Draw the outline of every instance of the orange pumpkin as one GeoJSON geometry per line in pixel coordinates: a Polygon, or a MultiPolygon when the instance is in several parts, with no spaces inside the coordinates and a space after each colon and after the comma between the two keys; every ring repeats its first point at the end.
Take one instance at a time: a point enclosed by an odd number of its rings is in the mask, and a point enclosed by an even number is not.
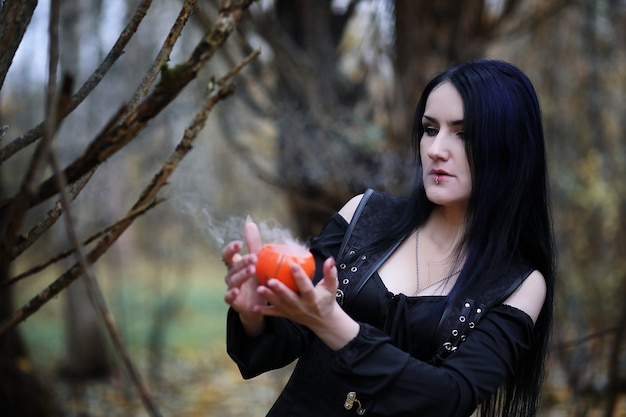
{"type": "Polygon", "coordinates": [[[293,291],[298,291],[297,285],[292,276],[290,264],[293,262],[301,266],[308,276],[312,278],[315,271],[315,262],[311,253],[305,248],[294,245],[278,244],[265,244],[257,254],[256,273],[258,281],[261,285],[266,285],[267,281],[272,278],[276,278],[282,282],[293,291]]]}

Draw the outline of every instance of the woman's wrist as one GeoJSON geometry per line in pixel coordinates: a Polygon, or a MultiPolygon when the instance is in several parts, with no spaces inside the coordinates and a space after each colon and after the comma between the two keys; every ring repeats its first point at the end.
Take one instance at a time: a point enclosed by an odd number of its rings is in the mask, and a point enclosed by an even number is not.
{"type": "Polygon", "coordinates": [[[360,324],[353,319],[342,309],[337,304],[327,321],[312,329],[317,335],[327,346],[333,350],[338,350],[342,348],[357,336],[360,330],[360,324]]]}
{"type": "Polygon", "coordinates": [[[243,314],[239,313],[239,318],[242,325],[246,334],[250,337],[255,337],[262,333],[265,327],[265,319],[263,315],[259,314],[243,314]]]}

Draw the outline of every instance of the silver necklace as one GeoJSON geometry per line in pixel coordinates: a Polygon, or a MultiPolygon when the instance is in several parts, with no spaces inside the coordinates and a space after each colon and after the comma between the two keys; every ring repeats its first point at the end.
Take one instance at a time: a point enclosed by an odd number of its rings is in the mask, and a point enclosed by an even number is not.
{"type": "Polygon", "coordinates": [[[418,227],[416,231],[415,255],[416,257],[416,283],[417,285],[415,295],[417,295],[425,290],[434,286],[438,284],[448,280],[455,275],[460,273],[463,269],[461,268],[451,273],[443,278],[436,281],[430,284],[422,289],[420,289],[419,268],[419,257],[418,253],[419,243],[419,234],[420,228],[418,227]]]}

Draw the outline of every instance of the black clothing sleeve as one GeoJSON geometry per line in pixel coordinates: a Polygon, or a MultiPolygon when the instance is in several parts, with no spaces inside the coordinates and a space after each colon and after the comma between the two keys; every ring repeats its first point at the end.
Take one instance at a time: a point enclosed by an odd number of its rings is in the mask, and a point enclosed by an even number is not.
{"type": "Polygon", "coordinates": [[[227,315],[227,351],[229,355],[237,365],[243,378],[250,379],[267,371],[281,368],[287,365],[300,356],[303,350],[315,335],[306,327],[293,322],[287,319],[274,317],[266,317],[266,326],[262,334],[256,337],[250,337],[245,333],[237,312],[229,308],[227,315]]]}
{"type": "Polygon", "coordinates": [[[358,336],[335,354],[333,368],[339,377],[349,380],[357,398],[368,412],[377,415],[403,415],[413,413],[419,416],[469,416],[477,406],[491,396],[513,371],[515,365],[532,343],[532,320],[525,312],[502,304],[487,313],[462,345],[438,367],[415,359],[391,344],[389,339],[382,331],[362,323],[358,336]]]}

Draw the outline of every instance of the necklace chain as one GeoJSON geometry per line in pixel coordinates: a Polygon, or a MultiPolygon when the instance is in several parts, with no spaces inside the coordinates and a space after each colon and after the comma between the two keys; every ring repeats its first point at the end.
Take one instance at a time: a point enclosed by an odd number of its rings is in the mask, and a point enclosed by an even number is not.
{"type": "Polygon", "coordinates": [[[461,272],[462,268],[459,269],[451,273],[443,278],[431,283],[424,288],[420,289],[419,268],[419,257],[418,253],[419,243],[419,234],[420,228],[418,227],[416,231],[415,255],[416,259],[416,285],[417,283],[416,291],[416,295],[438,284],[448,280],[455,275],[461,272]]]}

